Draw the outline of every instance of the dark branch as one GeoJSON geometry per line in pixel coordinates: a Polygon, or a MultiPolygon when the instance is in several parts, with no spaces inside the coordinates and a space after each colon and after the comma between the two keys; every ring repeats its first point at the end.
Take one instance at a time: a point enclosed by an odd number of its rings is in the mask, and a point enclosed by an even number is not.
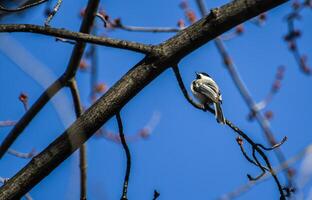
{"type": "Polygon", "coordinates": [[[69,39],[74,40],[78,42],[85,42],[92,43],[105,46],[129,50],[137,52],[146,54],[147,53],[151,53],[153,50],[152,45],[147,45],[135,42],[125,41],[127,40],[121,40],[104,37],[94,36],[84,32],[75,32],[63,29],[59,29],[46,26],[41,26],[29,24],[0,24],[0,32],[27,32],[40,34],[58,37],[65,39],[69,39]]]}
{"type": "Polygon", "coordinates": [[[48,16],[45,22],[45,26],[48,26],[50,22],[55,15],[58,11],[62,3],[62,0],[58,0],[56,4],[53,9],[48,16]]]}
{"type": "MultiPolygon", "coordinates": [[[[79,159],[80,165],[79,163],[80,171],[80,200],[86,200],[87,198],[87,159],[86,144],[84,144],[80,147],[79,152],[79,159]]],[[[83,110],[81,102],[76,80],[74,78],[69,81],[69,86],[74,104],[75,111],[77,119],[79,117],[80,117],[83,111],[83,110]]]]}
{"type": "Polygon", "coordinates": [[[156,190],[154,190],[154,195],[153,200],[157,200],[157,199],[160,195],[160,193],[156,190]]]}
{"type": "MultiPolygon", "coordinates": [[[[253,156],[254,160],[253,160],[248,156],[247,155],[243,149],[243,154],[246,159],[247,157],[247,160],[260,168],[262,172],[263,173],[254,178],[249,175],[247,175],[250,180],[257,180],[262,177],[265,173],[265,171],[266,167],[263,167],[256,157],[255,152],[260,153],[258,154],[262,157],[266,164],[269,172],[270,172],[274,179],[278,187],[281,197],[280,195],[281,200],[285,200],[286,198],[279,180],[277,176],[273,170],[269,161],[267,157],[254,141],[230,121],[226,119],[226,125],[229,127],[241,137],[243,138],[252,146],[253,150],[253,156]]],[[[187,93],[185,86],[179,72],[177,64],[174,68],[176,73],[175,74],[179,83],[181,89],[185,97],[189,102],[193,102],[193,101],[187,93]]],[[[214,115],[215,111],[214,110],[210,108],[206,110],[208,111],[214,115]]],[[[196,104],[191,103],[195,108],[203,110],[201,107],[197,107],[196,104]]],[[[240,146],[241,146],[242,141],[239,142],[240,146]]]]}
{"type": "Polygon", "coordinates": [[[36,6],[45,2],[49,0],[39,0],[37,1],[36,1],[32,3],[27,3],[23,5],[20,7],[13,9],[5,8],[4,6],[0,5],[0,11],[11,12],[16,12],[20,11],[36,6]]]}
{"type": "Polygon", "coordinates": [[[191,104],[195,107],[204,111],[206,111],[205,107],[202,105],[193,100],[190,95],[189,95],[181,77],[179,69],[177,65],[174,65],[172,68],[174,72],[176,78],[180,88],[184,96],[190,104],[191,104]]]}
{"type": "Polygon", "coordinates": [[[122,120],[120,114],[120,112],[117,112],[116,115],[116,117],[118,125],[119,130],[119,134],[121,141],[123,147],[126,154],[127,159],[127,163],[125,176],[124,180],[123,189],[121,200],[128,200],[127,195],[129,180],[131,165],[131,157],[129,149],[127,144],[125,138],[123,130],[122,120]]]}
{"type": "MultiPolygon", "coordinates": [[[[276,141],[274,136],[269,125],[268,120],[262,115],[263,114],[254,108],[256,108],[256,104],[244,83],[241,78],[236,68],[234,63],[226,49],[224,44],[222,40],[218,37],[214,40],[214,42],[224,62],[224,64],[228,70],[233,81],[238,90],[252,113],[254,113],[255,117],[256,117],[257,121],[262,129],[266,138],[271,145],[275,145],[276,141]]],[[[280,149],[276,149],[275,153],[280,163],[282,163],[286,161],[285,157],[283,153],[280,149]]],[[[196,0],[202,15],[205,15],[207,10],[206,8],[203,0],[196,0]]],[[[290,175],[290,170],[289,169],[285,169],[285,175],[287,179],[288,183],[288,185],[292,186],[293,185],[292,181],[292,177],[290,175]]]]}
{"type": "Polygon", "coordinates": [[[250,158],[246,151],[245,150],[243,144],[243,139],[241,137],[237,137],[236,142],[237,140],[237,142],[240,147],[241,151],[243,155],[246,159],[248,161],[258,167],[260,167],[260,165],[261,165],[261,168],[263,168],[268,171],[270,170],[264,166],[256,162],[254,159],[250,158]]]}

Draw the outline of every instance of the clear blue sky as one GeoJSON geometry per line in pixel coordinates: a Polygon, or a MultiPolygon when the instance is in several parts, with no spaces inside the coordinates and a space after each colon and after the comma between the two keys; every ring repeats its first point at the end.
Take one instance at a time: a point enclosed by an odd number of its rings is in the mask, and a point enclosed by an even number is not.
{"type": "MultiPolygon", "coordinates": [[[[129,199],[141,200],[152,199],[154,188],[161,193],[160,199],[214,199],[248,181],[246,174],[256,175],[260,172],[243,157],[235,140],[236,135],[229,128],[217,124],[213,116],[195,109],[187,103],[180,91],[170,68],[161,75],[125,106],[122,113],[126,135],[134,134],[147,123],[155,111],[161,113],[161,119],[149,139],[128,143],[133,158],[129,189],[129,199]]],[[[272,129],[277,139],[288,138],[282,149],[287,157],[291,157],[311,143],[311,118],[310,114],[312,110],[311,77],[302,73],[289,51],[283,37],[287,31],[284,17],[290,10],[290,3],[268,12],[268,20],[264,27],[258,27],[248,21],[245,25],[245,32],[243,36],[226,42],[227,47],[242,77],[256,102],[262,100],[270,89],[278,66],[285,65],[286,70],[281,89],[272,102],[266,109],[275,112],[271,123],[272,129]]],[[[25,112],[18,98],[20,92],[27,92],[31,105],[45,89],[22,69],[29,67],[31,73],[46,84],[50,83],[64,71],[71,53],[72,45],[54,41],[53,37],[21,33],[7,34],[0,33],[0,40],[0,120],[18,120],[25,112]],[[19,52],[29,51],[34,59],[29,64],[13,62],[1,48],[9,49],[13,57],[15,50],[5,44],[12,39],[19,48],[19,52]],[[50,69],[41,73],[39,68],[50,69]]],[[[210,74],[219,84],[223,94],[223,107],[225,115],[259,143],[267,144],[257,123],[246,121],[248,109],[233,83],[213,43],[210,42],[183,59],[180,64],[181,73],[187,85],[193,80],[195,71],[204,71],[210,74]]],[[[116,200],[120,198],[126,162],[124,152],[120,145],[108,140],[91,138],[88,142],[88,199],[101,199],[116,200]]],[[[123,23],[129,25],[174,27],[179,19],[184,18],[183,13],[179,7],[180,0],[163,0],[153,1],[134,0],[130,1],[102,1],[101,5],[113,18],[121,17],[123,23]]],[[[26,153],[33,148],[40,151],[61,134],[66,127],[74,120],[74,115],[68,89],[64,89],[57,97],[55,102],[63,111],[63,119],[59,116],[51,102],[41,111],[14,144],[12,148],[26,153]]],[[[77,151],[30,192],[34,199],[79,199],[79,180],[78,157],[77,151]]],[[[127,51],[98,46],[99,58],[99,80],[111,86],[126,72],[143,57],[143,55],[127,51]]],[[[53,20],[51,26],[78,31],[81,20],[78,16],[81,9],[86,5],[87,1],[64,1],[59,12],[53,20]]],[[[137,41],[149,44],[156,44],[169,38],[175,34],[132,33],[119,30],[106,33],[111,37],[137,41]]],[[[274,181],[270,178],[238,198],[242,200],[259,199],[278,199],[279,194],[274,181]]],[[[305,10],[301,21],[297,24],[304,32],[299,41],[300,50],[312,56],[311,36],[312,32],[311,10],[305,10]]],[[[43,11],[46,6],[42,5],[19,17],[10,16],[4,19],[0,23],[30,23],[42,25],[44,20],[43,11]]],[[[11,177],[29,161],[7,155],[0,161],[0,177],[11,177]]],[[[89,106],[89,74],[79,72],[77,76],[79,87],[84,105],[89,106]]],[[[117,132],[117,125],[114,117],[104,126],[109,130],[117,132]]],[[[12,128],[0,128],[1,142],[12,128]]],[[[206,3],[211,8],[224,4],[227,1],[210,2],[206,3]]],[[[273,153],[268,153],[269,157],[275,167],[278,163],[273,153]]],[[[195,1],[189,0],[191,6],[199,17],[195,1]]],[[[304,194],[308,195],[311,184],[304,186],[304,194]]],[[[300,162],[293,166],[300,172],[300,162]]],[[[284,182],[283,174],[279,174],[280,179],[284,182]]],[[[99,34],[105,33],[100,26],[99,34]]]]}

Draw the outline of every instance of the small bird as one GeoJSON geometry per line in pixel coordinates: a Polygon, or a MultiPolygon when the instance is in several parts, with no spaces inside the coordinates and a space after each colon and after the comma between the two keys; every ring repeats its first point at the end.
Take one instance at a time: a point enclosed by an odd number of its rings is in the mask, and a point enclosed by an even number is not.
{"type": "Polygon", "coordinates": [[[191,90],[193,94],[199,101],[199,102],[205,106],[208,106],[213,103],[214,105],[215,111],[215,115],[217,122],[221,124],[225,124],[227,122],[226,121],[223,114],[221,106],[222,102],[222,98],[221,93],[218,86],[214,80],[206,73],[202,72],[196,72],[196,78],[191,84],[191,90]]]}

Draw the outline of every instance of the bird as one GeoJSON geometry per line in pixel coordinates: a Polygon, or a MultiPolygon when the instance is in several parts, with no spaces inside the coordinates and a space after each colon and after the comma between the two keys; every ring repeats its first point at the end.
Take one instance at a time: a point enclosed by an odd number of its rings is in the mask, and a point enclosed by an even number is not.
{"type": "Polygon", "coordinates": [[[196,79],[192,81],[191,86],[191,90],[193,94],[197,99],[204,107],[214,104],[215,111],[215,115],[217,122],[221,124],[225,124],[226,122],[221,106],[222,102],[222,96],[218,85],[217,84],[207,73],[203,72],[196,72],[196,79]]]}

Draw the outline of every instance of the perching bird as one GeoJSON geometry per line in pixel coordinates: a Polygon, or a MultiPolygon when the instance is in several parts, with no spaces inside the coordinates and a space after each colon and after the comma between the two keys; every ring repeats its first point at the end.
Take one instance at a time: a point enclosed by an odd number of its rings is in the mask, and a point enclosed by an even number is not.
{"type": "Polygon", "coordinates": [[[214,80],[206,73],[202,72],[196,72],[196,78],[191,84],[191,90],[193,94],[200,102],[202,104],[205,106],[210,106],[208,105],[214,103],[215,112],[215,116],[218,123],[225,124],[225,119],[222,110],[221,106],[222,102],[222,97],[218,86],[214,80]]]}

